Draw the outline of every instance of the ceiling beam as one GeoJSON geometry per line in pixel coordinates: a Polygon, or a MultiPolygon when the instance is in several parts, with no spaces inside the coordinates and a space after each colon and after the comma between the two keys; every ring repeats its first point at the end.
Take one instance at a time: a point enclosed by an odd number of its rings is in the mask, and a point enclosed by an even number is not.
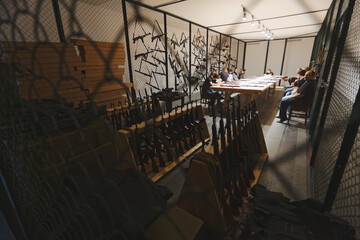
{"type": "MultiPolygon", "coordinates": [[[[315,24],[301,25],[295,26],[279,28],[269,29],[267,30],[272,31],[287,29],[296,28],[308,27],[311,26],[322,25],[322,23],[317,23],[315,24]]],[[[237,33],[227,34],[231,36],[234,35],[239,35],[253,33],[258,33],[263,31],[261,30],[256,30],[258,31],[245,32],[237,33]]]]}
{"type": "MultiPolygon", "coordinates": [[[[324,9],[320,10],[313,11],[298,13],[296,14],[286,15],[274,17],[261,19],[256,19],[255,22],[258,21],[264,21],[277,19],[284,18],[292,17],[301,15],[310,14],[316,13],[319,12],[327,11],[329,9],[324,9]]],[[[228,26],[244,24],[253,22],[251,21],[246,21],[244,22],[239,22],[226,24],[222,24],[218,25],[208,26],[208,28],[214,28],[228,26]]]]}
{"type": "MultiPolygon", "coordinates": [[[[298,39],[309,38],[313,38],[317,36],[315,35],[311,36],[299,36],[287,37],[271,40],[269,41],[275,41],[289,39],[298,39]]],[[[267,39],[245,39],[244,41],[247,43],[259,42],[268,41],[270,40],[267,39]]]]}

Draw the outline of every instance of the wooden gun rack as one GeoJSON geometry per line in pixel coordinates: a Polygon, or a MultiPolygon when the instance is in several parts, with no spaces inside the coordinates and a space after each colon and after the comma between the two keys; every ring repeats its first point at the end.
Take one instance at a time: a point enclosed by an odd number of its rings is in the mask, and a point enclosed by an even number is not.
{"type": "MultiPolygon", "coordinates": [[[[209,132],[204,118],[204,114],[202,106],[197,104],[194,104],[188,107],[190,112],[192,108],[193,117],[194,121],[199,121],[200,127],[195,126],[195,132],[196,140],[195,145],[186,150],[183,154],[178,156],[177,157],[173,146],[169,149],[174,157],[173,162],[168,160],[166,154],[162,153],[163,158],[166,166],[162,167],[159,166],[159,159],[155,158],[156,163],[159,168],[159,172],[155,172],[151,170],[150,164],[145,164],[145,173],[152,181],[156,182],[164,176],[175,167],[190,156],[197,150],[201,147],[203,143],[199,136],[199,129],[200,129],[202,138],[205,144],[210,141],[209,132]],[[196,117],[196,110],[198,113],[198,120],[196,117]]],[[[173,122],[177,120],[176,117],[181,117],[185,115],[187,111],[186,107],[181,108],[183,109],[178,109],[176,113],[174,109],[172,112],[156,118],[118,131],[119,135],[126,139],[130,144],[132,152],[134,156],[134,163],[140,170],[140,160],[138,154],[135,138],[137,134],[140,134],[146,131],[151,131],[160,127],[163,121],[167,124],[169,120],[173,122]]],[[[184,143],[180,142],[184,150],[185,148],[184,143]]],[[[165,148],[164,144],[161,148],[165,148]]],[[[189,138],[186,139],[189,141],[189,138]]]]}
{"type": "MultiPolygon", "coordinates": [[[[178,202],[178,206],[195,216],[204,221],[206,227],[210,229],[218,236],[224,236],[228,226],[235,219],[241,218],[241,213],[239,208],[240,216],[236,216],[231,211],[227,211],[224,204],[229,205],[229,200],[223,201],[223,191],[227,191],[222,184],[225,176],[220,162],[225,160],[214,155],[214,147],[211,145],[205,149],[206,153],[198,153],[193,156],[186,180],[181,191],[178,202]]],[[[251,186],[247,190],[248,194],[251,187],[257,183],[264,164],[268,157],[267,150],[258,114],[256,114],[251,120],[254,128],[257,128],[256,136],[249,137],[250,130],[239,126],[242,141],[251,141],[247,144],[257,146],[253,151],[249,151],[249,156],[254,164],[253,172],[256,179],[250,181],[251,186]]],[[[224,151],[228,151],[230,141],[226,138],[226,149],[219,148],[220,153],[220,157],[224,151]]],[[[232,143],[236,140],[232,133],[232,143]]],[[[220,138],[217,143],[220,147],[220,138]]]]}

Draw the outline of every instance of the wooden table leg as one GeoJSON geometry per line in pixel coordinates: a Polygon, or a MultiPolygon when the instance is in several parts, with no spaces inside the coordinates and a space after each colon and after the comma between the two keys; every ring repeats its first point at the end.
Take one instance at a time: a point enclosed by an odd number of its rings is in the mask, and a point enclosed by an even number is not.
{"type": "Polygon", "coordinates": [[[245,94],[246,98],[247,98],[248,102],[249,103],[253,101],[253,94],[245,94]]]}
{"type": "Polygon", "coordinates": [[[268,94],[270,90],[270,87],[264,91],[264,99],[267,100],[268,94]]]}
{"type": "Polygon", "coordinates": [[[227,106],[228,100],[232,93],[230,92],[225,92],[224,103],[225,109],[227,106]]]}

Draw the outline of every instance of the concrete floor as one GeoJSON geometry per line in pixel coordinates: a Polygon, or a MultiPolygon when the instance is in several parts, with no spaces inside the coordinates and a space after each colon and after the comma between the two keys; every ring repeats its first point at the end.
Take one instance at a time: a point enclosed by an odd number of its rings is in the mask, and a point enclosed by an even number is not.
{"type": "Polygon", "coordinates": [[[309,150],[308,135],[304,123],[304,119],[300,118],[292,118],[289,125],[285,124],[277,123],[278,119],[275,118],[271,126],[262,125],[269,156],[268,160],[265,165],[260,178],[259,183],[267,187],[269,190],[283,193],[287,197],[292,200],[302,200],[310,197],[310,170],[308,148],[309,150]]]}

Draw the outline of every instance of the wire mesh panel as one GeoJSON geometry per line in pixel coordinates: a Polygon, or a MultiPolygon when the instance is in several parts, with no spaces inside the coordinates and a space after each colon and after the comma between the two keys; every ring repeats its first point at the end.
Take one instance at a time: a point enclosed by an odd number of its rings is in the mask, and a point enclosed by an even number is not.
{"type": "Polygon", "coordinates": [[[230,43],[231,39],[227,36],[222,35],[221,37],[220,50],[220,67],[221,69],[225,67],[230,68],[230,64],[231,59],[230,52],[230,43]]]}
{"type": "MultiPolygon", "coordinates": [[[[59,4],[65,37],[69,41],[72,39],[85,39],[91,41],[96,41],[114,43],[121,43],[125,44],[125,34],[123,14],[121,1],[112,0],[99,2],[97,1],[65,1],[59,0],[59,4]]],[[[129,69],[125,67],[123,81],[125,82],[129,82],[129,69]]],[[[105,54],[104,59],[110,61],[111,59],[111,54],[105,54]]],[[[127,55],[124,51],[124,58],[127,59],[127,55]]]]}
{"type": "Polygon", "coordinates": [[[206,54],[207,41],[206,36],[206,29],[193,24],[191,26],[191,31],[192,35],[191,40],[191,76],[194,81],[192,85],[191,93],[195,93],[200,90],[199,85],[199,81],[207,79],[206,78],[206,63],[207,59],[206,54]]]}
{"type": "Polygon", "coordinates": [[[17,41],[22,42],[26,41],[39,42],[43,41],[54,42],[58,42],[59,38],[53,9],[51,1],[45,1],[31,0],[29,1],[2,1],[0,5],[0,14],[1,18],[0,29],[0,40],[9,41],[17,41]]]}
{"type": "Polygon", "coordinates": [[[213,70],[219,70],[220,66],[219,54],[220,52],[220,34],[214,32],[209,30],[208,39],[208,62],[209,72],[213,70]]]}
{"type": "MultiPolygon", "coordinates": [[[[360,4],[356,1],[345,45],[335,82],[335,84],[322,136],[318,153],[315,161],[314,174],[314,183],[315,197],[320,200],[324,199],[330,179],[334,169],[334,165],[337,158],[341,143],[346,144],[347,140],[343,138],[345,130],[360,84],[360,43],[358,39],[360,24],[359,18],[360,8],[360,4]]],[[[359,237],[360,210],[359,199],[360,186],[359,183],[359,133],[352,148],[352,151],[334,203],[332,212],[337,215],[349,221],[353,227],[357,228],[357,237],[359,237]]]]}
{"type": "Polygon", "coordinates": [[[144,7],[141,7],[130,3],[126,3],[130,45],[133,72],[134,84],[135,89],[143,91],[146,88],[156,90],[160,90],[166,87],[166,77],[165,54],[164,16],[163,14],[144,7]]]}
{"type": "Polygon", "coordinates": [[[189,23],[176,18],[171,16],[167,16],[167,24],[168,58],[169,80],[169,86],[173,86],[175,90],[182,92],[188,95],[190,86],[189,81],[189,75],[190,67],[189,69],[190,59],[189,47],[190,43],[189,28],[189,23]]]}
{"type": "Polygon", "coordinates": [[[359,239],[360,233],[360,197],[359,199],[360,191],[360,153],[360,134],[358,133],[357,137],[354,143],[349,160],[342,179],[341,184],[339,189],[333,206],[332,213],[348,221],[350,225],[354,227],[357,232],[356,234],[359,239]]]}
{"type": "MultiPolygon", "coordinates": [[[[105,73],[116,72],[105,58],[98,62],[99,51],[113,54],[111,59],[119,58],[124,65],[124,44],[112,44],[123,41],[122,10],[119,1],[60,1],[60,8],[63,18],[67,40],[77,37],[77,43],[93,47],[91,54],[81,57],[81,51],[73,43],[59,43],[54,14],[50,1],[7,1],[0,4],[1,18],[7,21],[0,21],[1,50],[0,77],[1,90],[0,131],[1,142],[0,147],[1,159],[0,163],[1,177],[6,183],[28,239],[146,239],[145,229],[165,210],[165,203],[158,190],[146,177],[134,168],[134,162],[129,156],[129,143],[119,139],[103,108],[92,104],[93,96],[89,94],[98,92],[99,87],[92,91],[84,85],[91,69],[111,69],[105,73]],[[90,62],[95,65],[86,65],[90,62]]],[[[103,77],[104,71],[99,74],[94,71],[99,83],[103,83],[114,76],[103,77]]],[[[1,204],[2,208],[9,207],[1,204]]]]}
{"type": "MultiPolygon", "coordinates": [[[[359,90],[360,84],[360,42],[358,37],[360,32],[360,5],[358,1],[355,4],[351,22],[349,27],[349,31],[346,42],[341,64],[340,68],[344,73],[342,78],[338,77],[335,86],[335,101],[341,102],[339,107],[342,108],[351,109],[352,105],[354,104],[356,95],[359,90]],[[342,98],[343,94],[347,97],[342,98]]],[[[337,195],[333,208],[333,213],[346,219],[357,229],[357,237],[360,237],[360,200],[359,196],[360,192],[360,135],[359,132],[352,148],[351,154],[339,189],[337,195]]],[[[330,107],[334,107],[332,104],[330,107]]]]}
{"type": "MultiPolygon", "coordinates": [[[[238,49],[238,40],[237,40],[233,38],[231,38],[231,47],[229,55],[230,55],[230,62],[229,67],[234,70],[236,67],[237,69],[237,64],[238,58],[237,60],[238,56],[237,57],[238,49]]],[[[239,73],[238,71],[237,75],[239,73]]]]}

